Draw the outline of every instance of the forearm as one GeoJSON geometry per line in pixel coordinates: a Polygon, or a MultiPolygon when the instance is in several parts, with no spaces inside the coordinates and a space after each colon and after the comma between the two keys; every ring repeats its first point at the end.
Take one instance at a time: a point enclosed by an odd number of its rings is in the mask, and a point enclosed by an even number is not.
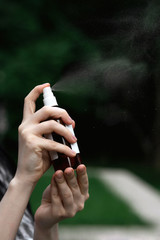
{"type": "Polygon", "coordinates": [[[36,225],[36,224],[35,222],[34,235],[34,240],[56,240],[60,239],[58,237],[58,224],[56,224],[50,229],[48,231],[41,228],[36,225]]]}
{"type": "Polygon", "coordinates": [[[0,235],[1,239],[6,240],[14,240],[17,232],[22,218],[27,205],[34,186],[29,185],[15,177],[15,179],[14,177],[9,185],[8,189],[1,202],[0,203],[0,235]]]}

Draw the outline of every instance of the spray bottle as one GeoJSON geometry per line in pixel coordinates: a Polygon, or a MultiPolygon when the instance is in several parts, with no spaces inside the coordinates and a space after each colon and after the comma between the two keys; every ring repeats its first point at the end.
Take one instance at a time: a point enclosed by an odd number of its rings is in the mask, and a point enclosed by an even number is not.
{"type": "MultiPolygon", "coordinates": [[[[76,156],[74,157],[69,157],[64,154],[53,151],[50,152],[50,157],[54,167],[55,171],[57,170],[61,170],[64,171],[67,167],[71,167],[74,169],[75,169],[81,164],[81,160],[80,153],[77,142],[72,144],[71,144],[62,137],[54,133],[50,133],[52,134],[46,134],[45,137],[47,138],[55,141],[66,145],[76,152],[76,156]]],[[[43,90],[43,101],[45,106],[57,107],[58,105],[56,98],[53,93],[50,87],[45,87],[43,90]]],[[[62,124],[71,131],[72,134],[75,135],[74,132],[72,125],[65,125],[60,118],[57,121],[62,124]]]]}

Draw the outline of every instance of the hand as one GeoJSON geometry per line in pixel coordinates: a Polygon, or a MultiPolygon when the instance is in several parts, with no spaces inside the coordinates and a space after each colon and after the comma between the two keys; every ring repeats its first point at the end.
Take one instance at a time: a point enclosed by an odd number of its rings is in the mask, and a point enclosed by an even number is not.
{"type": "Polygon", "coordinates": [[[35,227],[40,229],[41,232],[47,232],[55,226],[55,224],[64,219],[72,217],[79,211],[80,211],[84,208],[84,204],[86,200],[87,200],[89,196],[88,191],[88,179],[85,165],[80,164],[77,169],[77,179],[72,168],[65,169],[64,174],[60,169],[53,175],[51,183],[46,189],[43,194],[41,205],[37,210],[35,214],[35,227]]]}
{"type": "Polygon", "coordinates": [[[43,137],[44,135],[49,133],[54,132],[62,136],[68,140],[68,142],[73,143],[76,141],[74,137],[70,132],[70,131],[53,119],[57,119],[61,118],[65,124],[73,124],[74,126],[74,121],[70,117],[66,111],[62,109],[54,107],[48,107],[46,106],[35,112],[36,107],[35,103],[37,99],[42,92],[44,87],[48,86],[50,84],[44,84],[35,87],[28,95],[25,99],[24,108],[23,119],[21,124],[19,128],[19,144],[18,165],[17,169],[16,176],[22,180],[23,179],[28,182],[32,184],[36,184],[37,182],[44,173],[49,168],[51,163],[48,151],[55,151],[63,153],[70,157],[74,157],[76,153],[72,151],[69,147],[51,140],[49,140],[43,137]]]}

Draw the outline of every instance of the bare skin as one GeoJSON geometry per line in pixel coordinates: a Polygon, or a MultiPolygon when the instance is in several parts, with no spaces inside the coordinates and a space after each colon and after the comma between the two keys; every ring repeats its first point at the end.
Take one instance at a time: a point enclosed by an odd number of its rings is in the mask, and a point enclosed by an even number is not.
{"type": "MultiPolygon", "coordinates": [[[[74,128],[75,123],[64,109],[48,107],[44,107],[37,111],[36,110],[36,101],[42,92],[44,87],[49,86],[49,83],[37,86],[29,93],[25,99],[24,104],[23,120],[19,128],[19,143],[18,164],[16,173],[10,184],[8,189],[0,204],[0,233],[3,240],[11,240],[15,238],[19,225],[32,192],[37,182],[50,167],[51,165],[50,158],[48,152],[51,151],[55,151],[63,153],[70,157],[75,156],[76,153],[74,152],[68,147],[64,145],[44,138],[44,134],[54,132],[66,138],[70,143],[74,143],[76,140],[69,130],[62,125],[55,121],[55,119],[61,118],[65,124],[72,124],[74,128]]],[[[77,169],[77,177],[72,168],[68,168],[63,172],[59,170],[54,173],[50,185],[45,190],[43,194],[41,204],[35,214],[35,223],[34,240],[40,240],[47,239],[58,240],[58,223],[65,218],[73,217],[76,213],[84,208],[84,205],[89,196],[88,191],[88,178],[86,168],[82,163],[77,169]]]]}

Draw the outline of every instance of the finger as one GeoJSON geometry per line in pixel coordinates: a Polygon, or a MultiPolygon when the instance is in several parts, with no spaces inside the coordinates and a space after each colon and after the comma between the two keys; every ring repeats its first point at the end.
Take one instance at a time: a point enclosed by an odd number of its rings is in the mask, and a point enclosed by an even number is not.
{"type": "Polygon", "coordinates": [[[89,186],[88,181],[88,177],[85,165],[82,164],[78,166],[76,172],[77,170],[77,178],[81,193],[86,196],[86,200],[89,196],[88,191],[88,184],[89,186]]]}
{"type": "Polygon", "coordinates": [[[71,190],[74,198],[75,200],[78,199],[78,201],[81,197],[81,192],[78,184],[77,179],[74,172],[73,168],[69,168],[71,167],[67,168],[66,168],[64,172],[65,177],[69,187],[70,187],[71,190]]]}
{"type": "Polygon", "coordinates": [[[65,124],[69,125],[73,123],[74,125],[73,121],[67,112],[67,111],[61,108],[55,107],[45,106],[39,110],[35,113],[34,118],[33,120],[38,123],[44,121],[48,119],[61,119],[64,123],[65,124]]]}
{"type": "Polygon", "coordinates": [[[51,202],[55,205],[57,206],[55,207],[63,207],[62,204],[58,191],[56,181],[55,183],[54,174],[51,181],[51,202]]]}
{"type": "Polygon", "coordinates": [[[62,171],[61,170],[57,170],[59,171],[56,171],[55,175],[55,179],[61,199],[63,203],[64,207],[65,208],[67,212],[71,210],[72,209],[74,204],[73,197],[72,193],[64,177],[64,175],[62,171]]]}
{"type": "Polygon", "coordinates": [[[72,126],[74,130],[75,127],[75,121],[73,119],[72,126]]]}
{"type": "Polygon", "coordinates": [[[77,140],[76,138],[66,127],[59,123],[54,120],[49,120],[44,122],[43,122],[37,125],[34,129],[35,134],[38,135],[42,136],[44,134],[48,134],[53,132],[64,137],[67,141],[71,143],[75,143],[77,140]]]}
{"type": "Polygon", "coordinates": [[[42,138],[37,137],[36,140],[36,145],[40,147],[42,149],[44,149],[48,151],[54,151],[64,154],[69,157],[74,157],[76,154],[71,148],[63,144],[61,144],[52,140],[48,139],[42,138]]]}
{"type": "Polygon", "coordinates": [[[35,102],[40,95],[43,91],[43,87],[44,88],[50,85],[51,84],[47,83],[45,84],[39,85],[34,88],[26,97],[24,103],[23,119],[26,119],[27,117],[35,112],[36,106],[35,102]]]}

